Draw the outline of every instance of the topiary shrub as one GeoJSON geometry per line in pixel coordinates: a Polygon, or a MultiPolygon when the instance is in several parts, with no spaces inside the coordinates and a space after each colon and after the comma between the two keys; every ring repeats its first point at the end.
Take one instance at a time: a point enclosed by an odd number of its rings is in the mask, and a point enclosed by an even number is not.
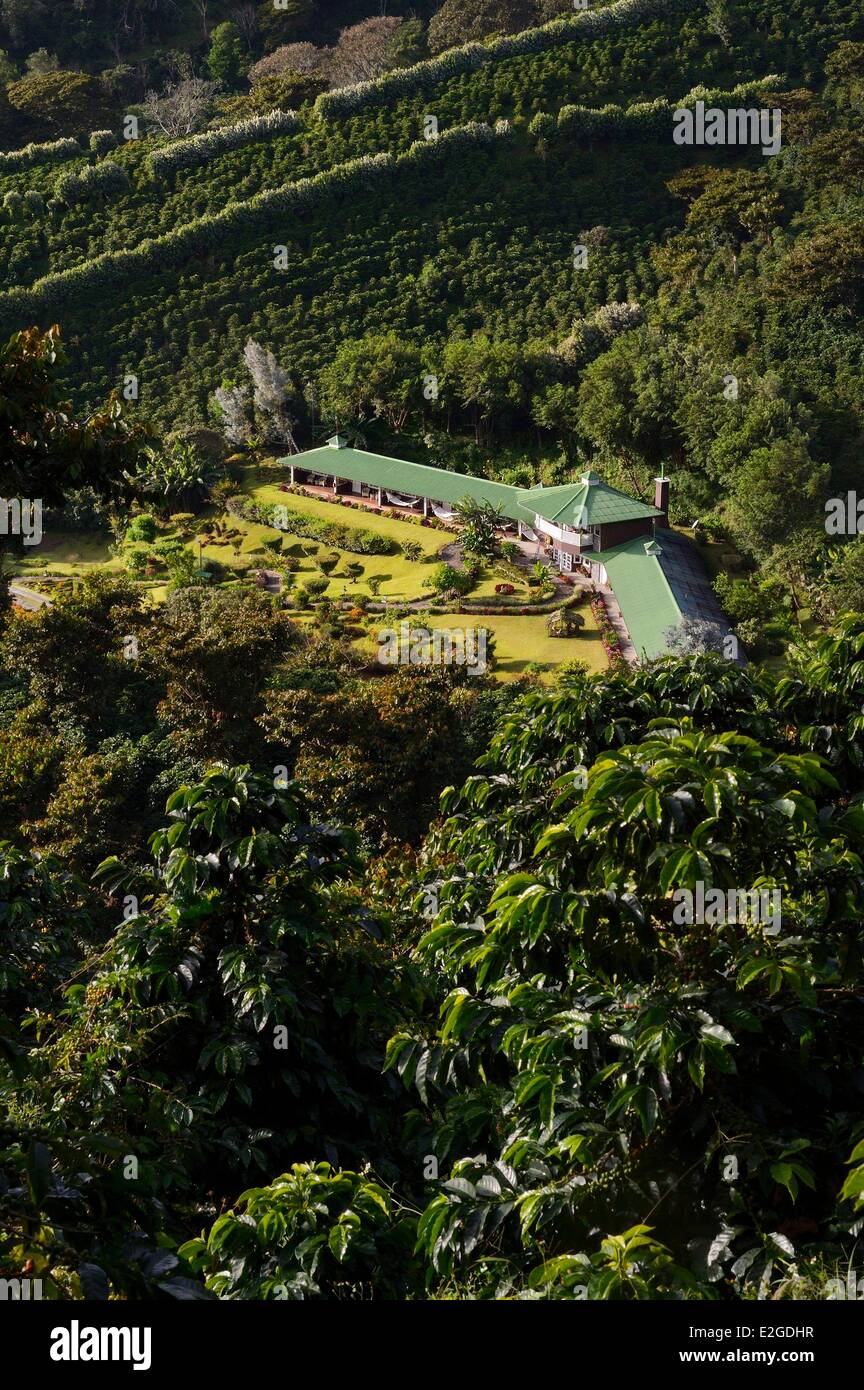
{"type": "Polygon", "coordinates": [[[125,533],[125,540],[130,541],[141,541],[150,542],[154,540],[158,531],[157,519],[151,514],[143,513],[133,518],[125,533]]]}
{"type": "Polygon", "coordinates": [[[435,566],[429,576],[424,582],[424,587],[429,588],[441,596],[449,595],[458,596],[468,594],[476,583],[476,572],[468,569],[459,570],[444,561],[435,566]]]}

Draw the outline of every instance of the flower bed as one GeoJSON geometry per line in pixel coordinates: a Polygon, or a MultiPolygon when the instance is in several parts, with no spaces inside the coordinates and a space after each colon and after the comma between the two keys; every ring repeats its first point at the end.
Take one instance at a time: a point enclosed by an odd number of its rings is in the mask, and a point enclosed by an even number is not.
{"type": "Polygon", "coordinates": [[[597,622],[603,646],[607,656],[610,666],[614,668],[624,662],[620,638],[609,617],[602,595],[595,593],[591,599],[591,608],[597,622]]]}
{"type": "Polygon", "coordinates": [[[457,610],[461,613],[491,616],[543,616],[560,610],[562,606],[557,600],[552,602],[530,604],[501,601],[494,603],[489,599],[484,602],[472,601],[460,603],[457,610]]]}

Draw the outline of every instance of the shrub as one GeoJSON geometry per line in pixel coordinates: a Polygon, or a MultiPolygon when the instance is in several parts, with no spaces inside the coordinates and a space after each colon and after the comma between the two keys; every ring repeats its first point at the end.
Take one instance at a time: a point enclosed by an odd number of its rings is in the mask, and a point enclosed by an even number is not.
{"type": "Polygon", "coordinates": [[[157,542],[153,547],[154,552],[160,556],[167,559],[184,549],[184,543],[182,539],[177,537],[163,539],[157,542]]]}
{"type": "Polygon", "coordinates": [[[126,567],[135,578],[141,578],[144,574],[149,564],[148,556],[146,550],[140,547],[136,547],[128,551],[125,555],[124,560],[126,567]]]}
{"type": "Polygon", "coordinates": [[[55,194],[67,207],[99,197],[115,197],[125,192],[129,186],[128,176],[120,166],[113,162],[106,161],[94,166],[87,166],[78,173],[70,172],[62,176],[55,186],[55,194]]]}
{"type": "Polygon", "coordinates": [[[450,594],[457,595],[464,595],[468,593],[475,587],[477,575],[474,569],[457,569],[446,562],[442,562],[435,566],[424,585],[440,595],[450,594]]]}
{"type": "Polygon", "coordinates": [[[777,649],[777,644],[771,641],[766,631],[758,617],[742,620],[737,626],[735,634],[746,652],[752,659],[758,661],[764,656],[777,649]]]}
{"type": "Polygon", "coordinates": [[[773,75],[756,82],[743,83],[731,90],[694,89],[678,102],[674,104],[663,98],[647,103],[636,103],[628,107],[611,104],[598,110],[575,104],[561,107],[556,120],[541,113],[531,123],[530,129],[534,135],[546,138],[554,131],[570,140],[604,138],[621,138],[629,141],[661,138],[671,132],[674,110],[694,107],[697,101],[704,101],[708,106],[729,107],[759,96],[764,87],[778,85],[781,79],[773,75]]]}
{"type": "Polygon", "coordinates": [[[157,534],[158,526],[156,518],[150,514],[143,513],[133,518],[124,535],[126,540],[140,540],[149,542],[154,540],[157,534]]]}
{"type": "Polygon", "coordinates": [[[99,130],[91,133],[89,141],[89,147],[92,153],[101,158],[118,145],[117,139],[111,130],[99,130]]]}
{"type": "Polygon", "coordinates": [[[23,196],[24,211],[30,216],[35,217],[41,216],[45,209],[45,200],[43,194],[39,191],[35,189],[28,189],[23,196]]]}
{"type": "Polygon", "coordinates": [[[16,152],[0,153],[0,173],[12,173],[36,166],[62,162],[70,158],[82,154],[81,147],[75,138],[63,138],[55,141],[39,144],[29,144],[16,152]]]}

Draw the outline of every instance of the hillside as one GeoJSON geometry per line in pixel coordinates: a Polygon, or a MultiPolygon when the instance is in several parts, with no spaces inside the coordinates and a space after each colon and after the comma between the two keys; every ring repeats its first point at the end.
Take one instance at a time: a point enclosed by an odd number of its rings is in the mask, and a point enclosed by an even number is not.
{"type": "MultiPolygon", "coordinates": [[[[693,361],[684,383],[677,370],[650,449],[627,440],[632,467],[655,465],[658,447],[694,477],[678,491],[683,512],[710,506],[716,465],[706,455],[704,385],[734,373],[753,382],[768,375],[783,380],[795,426],[808,434],[815,459],[832,463],[841,484],[861,434],[856,373],[862,346],[857,330],[814,276],[791,296],[774,291],[816,236],[835,237],[837,203],[854,219],[860,196],[854,118],[836,81],[825,91],[825,60],[838,43],[860,31],[855,5],[789,5],[779,27],[769,4],[730,6],[726,39],[719,37],[706,6],[671,0],[628,0],[605,12],[555,21],[545,29],[469,49],[472,69],[448,78],[449,56],[301,109],[294,129],[274,136],[264,123],[231,134],[239,147],[210,154],[205,136],[154,151],[150,140],[107,151],[94,168],[118,167],[117,178],[56,197],[58,181],[92,166],[93,155],[3,173],[0,190],[25,197],[21,210],[9,209],[0,244],[9,288],[0,297],[0,322],[5,333],[28,322],[61,322],[71,349],[67,380],[82,405],[100,399],[131,373],[139,378],[141,408],[159,425],[211,423],[215,387],[236,377],[243,343],[251,333],[276,350],[299,390],[317,383],[344,342],[391,331],[417,346],[425,371],[442,371],[442,346],[455,336],[480,333],[515,346],[524,363],[514,406],[497,424],[498,442],[530,438],[548,387],[534,349],[552,350],[600,306],[637,299],[659,344],[658,374],[669,349],[693,361]],[[729,88],[768,77],[785,89],[786,146],[777,160],[720,148],[698,154],[731,173],[721,197],[692,209],[669,189],[670,179],[694,163],[692,155],[634,121],[616,136],[612,116],[594,130],[540,122],[563,108],[666,99],[674,105],[696,87],[729,88]],[[451,137],[462,124],[510,121],[511,133],[491,141],[478,132],[410,153],[430,112],[451,137]],[[789,357],[781,345],[815,315],[836,368],[789,357]],[[585,271],[573,273],[571,248],[580,235],[598,226],[604,239],[585,271]],[[739,211],[758,198],[772,211],[762,219],[739,211]],[[842,144],[842,160],[819,159],[824,142],[842,144]],[[386,156],[367,180],[356,159],[386,156]],[[759,295],[758,326],[750,300],[759,295]]],[[[565,417],[591,448],[612,443],[565,400],[565,417]]],[[[575,389],[582,374],[578,366],[563,371],[563,386],[575,389]]],[[[558,423],[540,432],[553,450],[558,423]]]]}
{"type": "MultiPolygon", "coordinates": [[[[815,1300],[858,1299],[864,1180],[860,1009],[864,990],[864,500],[864,12],[853,0],[433,0],[292,0],[284,7],[217,0],[92,0],[0,1],[0,294],[0,1298],[105,1303],[104,1318],[129,1322],[142,1302],[158,1338],[185,1302],[212,1304],[152,1365],[197,1361],[284,1346],[287,1309],[240,1337],[243,1303],[653,1302],[650,1328],[614,1314],[644,1361],[675,1358],[699,1328],[809,1327],[815,1300]]],[[[596,1323],[578,1335],[608,1361],[613,1342],[596,1323]]]]}

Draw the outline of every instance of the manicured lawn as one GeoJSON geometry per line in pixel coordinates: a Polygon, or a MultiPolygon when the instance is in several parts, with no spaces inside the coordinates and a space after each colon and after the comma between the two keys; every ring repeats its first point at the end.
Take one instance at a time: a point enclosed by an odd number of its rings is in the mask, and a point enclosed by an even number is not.
{"type": "MultiPolygon", "coordinates": [[[[285,533],[282,551],[300,562],[294,577],[295,587],[320,574],[311,556],[304,554],[304,547],[315,545],[319,555],[339,554],[339,563],[330,578],[326,597],[369,597],[368,579],[379,577],[381,596],[402,601],[429,596],[422,584],[438,551],[450,539],[446,533],[371,514],[335,506],[310,497],[281,493],[276,485],[260,485],[251,477],[244,490],[264,501],[280,504],[353,527],[381,532],[398,542],[415,541],[424,549],[423,561],[408,561],[401,552],[386,556],[363,556],[285,533]],[[354,580],[344,571],[351,562],[361,565],[361,574],[354,580]]],[[[443,614],[416,614],[416,622],[437,627],[485,626],[496,634],[496,674],[502,680],[516,679],[530,664],[549,674],[565,660],[584,660],[592,671],[605,670],[607,662],[590,608],[579,609],[586,625],[576,638],[554,639],[546,633],[546,616],[443,614]]],[[[44,537],[43,544],[16,560],[16,571],[23,576],[45,573],[82,574],[98,569],[119,573],[124,569],[121,559],[109,554],[110,537],[99,533],[57,533],[44,537]]],[[[202,561],[217,561],[225,568],[227,579],[240,567],[270,568],[274,558],[263,544],[279,534],[273,528],[221,513],[218,519],[240,533],[233,544],[202,546],[202,561]]],[[[162,571],[142,587],[148,603],[161,604],[168,593],[166,574],[162,571]]],[[[471,597],[492,595],[497,578],[490,570],[481,580],[471,597]]],[[[187,543],[196,557],[199,552],[197,539],[187,543]]],[[[381,627],[397,621],[381,613],[381,627]]],[[[169,539],[172,533],[163,530],[157,539],[169,539]]],[[[368,641],[360,645],[375,649],[368,641]]]]}
{"type": "MultiPolygon", "coordinates": [[[[541,667],[541,674],[552,674],[563,661],[574,660],[584,661],[592,672],[605,671],[608,665],[592,612],[586,607],[579,610],[585,619],[585,626],[576,637],[559,639],[550,637],[546,631],[546,617],[510,615],[494,616],[459,614],[417,614],[414,623],[418,626],[434,628],[459,628],[484,627],[495,634],[496,648],[495,676],[502,680],[512,680],[523,674],[529,665],[535,664],[541,667]]],[[[398,628],[398,620],[390,620],[385,612],[379,615],[381,628],[392,626],[398,628]]],[[[369,651],[377,650],[376,643],[358,638],[358,645],[369,651]]]]}
{"type": "MultiPolygon", "coordinates": [[[[372,595],[367,580],[378,577],[380,595],[405,602],[430,595],[423,583],[441,548],[453,537],[448,533],[364,511],[340,507],[303,495],[281,493],[277,484],[261,483],[250,469],[241,489],[261,501],[285,506],[308,515],[385,535],[398,544],[415,542],[423,551],[423,560],[409,561],[400,550],[391,555],[366,556],[284,533],[283,551],[300,561],[294,584],[320,575],[313,559],[304,553],[304,546],[317,545],[317,555],[338,554],[340,558],[325,594],[331,598],[372,595]],[[354,581],[346,572],[347,564],[360,564],[361,572],[354,581]]],[[[22,575],[42,573],[83,574],[94,569],[123,572],[123,560],[109,554],[110,537],[101,533],[67,533],[46,535],[41,545],[16,560],[16,571],[22,575]]],[[[271,567],[274,558],[263,545],[280,534],[273,528],[215,511],[211,515],[241,534],[237,552],[232,544],[210,544],[199,549],[195,539],[187,547],[204,562],[216,561],[230,573],[242,566],[271,567]]],[[[492,596],[498,578],[490,569],[479,581],[473,597],[492,596]]],[[[148,591],[151,603],[164,599],[164,570],[160,570],[148,591]]],[[[174,533],[161,530],[154,543],[171,538],[174,533]]]]}
{"type": "MultiPolygon", "coordinates": [[[[423,581],[429,572],[429,563],[409,561],[400,553],[389,556],[362,556],[333,546],[284,533],[283,552],[299,562],[299,567],[294,576],[294,586],[300,586],[307,580],[320,575],[313,558],[304,552],[304,547],[314,547],[322,557],[338,554],[339,562],[331,576],[326,596],[334,598],[344,595],[370,596],[367,580],[375,575],[381,579],[380,591],[382,595],[407,601],[424,595],[423,581]],[[361,567],[361,573],[355,581],[346,572],[346,565],[357,562],[361,567]]],[[[201,548],[202,562],[216,561],[230,572],[239,566],[251,565],[264,569],[275,567],[276,558],[263,544],[281,535],[273,528],[225,514],[219,518],[241,533],[240,548],[236,554],[233,545],[208,545],[201,548]]],[[[197,541],[191,541],[188,546],[198,555],[197,541]]]]}
{"type": "Polygon", "coordinates": [[[325,502],[315,497],[281,492],[278,486],[259,482],[253,477],[244,481],[240,489],[258,501],[272,505],[284,505],[289,509],[386,536],[400,543],[413,541],[420,545],[425,554],[433,555],[453,537],[450,533],[405,522],[359,508],[354,509],[325,502]]]}
{"type": "Polygon", "coordinates": [[[108,553],[112,537],[100,532],[51,532],[45,534],[41,544],[36,547],[26,547],[14,559],[15,571],[23,575],[45,573],[68,574],[83,573],[96,568],[117,571],[122,569],[122,562],[108,553]]]}
{"type": "MultiPolygon", "coordinates": [[[[423,584],[440,549],[451,539],[448,534],[370,513],[339,507],[302,495],[281,493],[277,487],[252,483],[246,490],[259,501],[289,508],[360,530],[368,530],[385,535],[398,543],[417,542],[425,553],[422,561],[410,561],[400,552],[390,555],[366,556],[342,550],[325,542],[315,542],[285,533],[284,551],[302,562],[295,581],[299,584],[319,573],[312,560],[303,553],[304,546],[317,544],[319,555],[339,553],[340,560],[326,592],[328,597],[371,594],[366,582],[371,577],[381,578],[380,595],[406,601],[430,595],[423,584]],[[351,563],[362,565],[362,574],[353,582],[345,573],[345,566],[351,563]]],[[[231,516],[230,523],[248,534],[248,541],[244,541],[242,554],[247,558],[250,551],[278,534],[274,529],[231,516]]],[[[475,597],[493,594],[496,578],[491,572],[480,580],[474,592],[475,597]]],[[[233,552],[227,546],[214,549],[205,548],[204,555],[230,563],[233,552]]],[[[262,566],[266,566],[266,556],[254,556],[262,566]]]]}
{"type": "MultiPolygon", "coordinates": [[[[243,490],[260,501],[272,505],[283,505],[306,514],[384,535],[398,543],[415,542],[422,547],[427,563],[434,561],[439,551],[454,538],[450,533],[424,527],[362,510],[341,507],[304,495],[282,493],[277,486],[258,481],[253,476],[243,485],[243,490]]],[[[391,556],[369,557],[341,552],[347,556],[347,562],[355,561],[364,565],[364,575],[353,588],[365,591],[364,579],[371,575],[386,575],[380,591],[383,595],[408,599],[424,596],[423,581],[423,562],[409,562],[399,553],[391,556]]],[[[495,586],[501,580],[490,569],[479,581],[471,597],[486,597],[494,594],[495,586]]],[[[331,596],[353,591],[350,582],[336,580],[327,593],[331,596]]],[[[270,528],[255,528],[271,538],[274,533],[270,528]]],[[[324,552],[332,550],[325,542],[319,548],[324,552]]]]}
{"type": "Polygon", "coordinates": [[[436,627],[483,626],[495,633],[497,662],[494,673],[503,679],[512,679],[524,673],[529,664],[536,663],[550,673],[565,660],[580,660],[586,662],[592,672],[607,670],[608,663],[594,618],[586,605],[578,610],[585,619],[585,627],[573,638],[551,638],[546,631],[546,616],[497,615],[492,617],[461,614],[429,616],[428,624],[425,615],[420,620],[425,624],[436,627]]]}

